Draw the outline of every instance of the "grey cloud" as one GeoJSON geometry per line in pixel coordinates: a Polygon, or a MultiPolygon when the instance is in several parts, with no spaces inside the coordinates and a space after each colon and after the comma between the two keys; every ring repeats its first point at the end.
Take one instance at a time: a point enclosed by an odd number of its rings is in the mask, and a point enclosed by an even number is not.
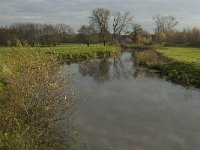
{"type": "Polygon", "coordinates": [[[157,14],[166,15],[173,15],[178,19],[180,23],[178,27],[181,28],[189,26],[200,26],[200,9],[198,8],[200,1],[198,0],[189,1],[187,0],[72,0],[12,0],[0,0],[0,25],[10,24],[14,22],[30,22],[53,23],[65,23],[71,25],[77,29],[81,24],[86,24],[88,21],[88,16],[93,9],[101,7],[106,8],[112,11],[129,11],[134,17],[135,22],[143,25],[145,29],[149,31],[153,31],[153,25],[152,16],[157,14]]]}

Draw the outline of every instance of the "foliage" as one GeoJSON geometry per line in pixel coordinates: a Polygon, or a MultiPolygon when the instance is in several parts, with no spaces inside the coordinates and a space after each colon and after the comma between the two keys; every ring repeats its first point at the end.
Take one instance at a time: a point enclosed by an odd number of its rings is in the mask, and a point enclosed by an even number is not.
{"type": "Polygon", "coordinates": [[[134,24],[133,27],[133,32],[131,34],[133,41],[135,44],[140,44],[141,42],[141,35],[143,31],[143,27],[142,29],[141,25],[137,24],[134,24]]]}
{"type": "Polygon", "coordinates": [[[160,68],[162,64],[162,62],[160,60],[158,55],[155,51],[151,50],[145,50],[143,51],[137,51],[134,53],[132,54],[134,54],[135,62],[137,65],[146,66],[149,68],[160,69],[160,68]]]}
{"type": "Polygon", "coordinates": [[[69,125],[67,121],[70,112],[70,108],[73,103],[76,96],[75,92],[69,88],[70,79],[67,75],[63,76],[58,62],[56,57],[32,51],[26,48],[20,48],[12,49],[5,53],[2,61],[3,63],[3,73],[7,86],[6,90],[4,92],[4,99],[0,101],[0,149],[30,150],[39,149],[56,149],[67,148],[70,146],[68,142],[70,140],[69,136],[70,134],[69,125]]]}
{"type": "Polygon", "coordinates": [[[40,45],[45,46],[55,46],[59,43],[64,42],[72,42],[74,39],[74,34],[73,28],[68,25],[61,24],[55,25],[46,24],[26,23],[15,23],[7,27],[1,27],[0,30],[0,45],[11,46],[16,46],[16,40],[18,40],[24,45],[28,44],[32,46],[36,46],[40,45]]]}

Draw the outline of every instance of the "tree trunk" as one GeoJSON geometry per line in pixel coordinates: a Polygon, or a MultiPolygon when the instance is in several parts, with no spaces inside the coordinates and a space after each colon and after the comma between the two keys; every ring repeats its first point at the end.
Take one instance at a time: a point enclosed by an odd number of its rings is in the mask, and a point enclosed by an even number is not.
{"type": "Polygon", "coordinates": [[[87,42],[87,46],[89,47],[90,46],[90,42],[87,42]]]}

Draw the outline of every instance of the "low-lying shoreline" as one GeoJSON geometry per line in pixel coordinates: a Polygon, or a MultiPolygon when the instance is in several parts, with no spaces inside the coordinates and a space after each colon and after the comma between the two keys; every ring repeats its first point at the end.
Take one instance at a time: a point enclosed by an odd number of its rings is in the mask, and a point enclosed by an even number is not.
{"type": "MultiPolygon", "coordinates": [[[[66,44],[64,45],[60,45],[56,47],[23,47],[23,49],[27,49],[29,51],[41,52],[43,53],[57,55],[61,62],[69,63],[72,62],[77,62],[88,59],[101,58],[113,57],[120,54],[121,50],[122,49],[118,46],[114,45],[110,45],[104,46],[101,44],[92,44],[89,46],[88,46],[84,44],[66,44]]],[[[22,47],[21,48],[17,47],[1,47],[0,50],[0,96],[5,87],[3,76],[3,59],[7,52],[11,54],[13,53],[11,52],[17,49],[19,49],[19,51],[22,47]]]]}
{"type": "Polygon", "coordinates": [[[167,77],[167,80],[169,80],[175,83],[187,86],[198,88],[200,88],[200,62],[199,58],[200,54],[200,49],[196,48],[182,47],[168,47],[160,46],[153,50],[148,50],[138,51],[134,53],[136,64],[145,66],[149,68],[159,69],[163,75],[167,77]]]}
{"type": "Polygon", "coordinates": [[[109,57],[117,55],[121,52],[120,47],[114,46],[105,46],[98,44],[87,47],[86,45],[76,44],[69,44],[64,46],[52,47],[22,47],[10,48],[8,47],[0,48],[0,109],[1,107],[0,116],[0,149],[2,147],[14,149],[48,149],[52,147],[59,149],[63,148],[68,149],[72,144],[72,137],[73,129],[71,129],[68,121],[63,121],[63,119],[69,120],[70,109],[79,94],[69,85],[71,79],[68,75],[64,75],[60,72],[59,72],[62,61],[70,62],[99,57],[109,57]],[[60,122],[66,128],[57,130],[60,122]]]}

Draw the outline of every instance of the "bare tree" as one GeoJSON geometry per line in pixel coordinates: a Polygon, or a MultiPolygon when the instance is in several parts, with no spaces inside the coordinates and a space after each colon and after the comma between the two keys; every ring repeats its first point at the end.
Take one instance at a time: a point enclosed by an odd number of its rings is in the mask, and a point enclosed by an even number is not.
{"type": "Polygon", "coordinates": [[[178,23],[178,21],[174,18],[176,17],[170,16],[163,16],[157,15],[153,17],[154,23],[156,26],[155,31],[156,35],[156,39],[157,43],[159,41],[163,41],[159,39],[159,35],[163,35],[165,34],[167,36],[166,39],[170,39],[166,41],[170,43],[171,41],[171,36],[173,31],[174,33],[174,29],[175,27],[178,23]]]}
{"type": "Polygon", "coordinates": [[[106,41],[106,37],[109,32],[108,31],[108,27],[110,15],[110,11],[106,9],[102,8],[98,8],[94,10],[93,9],[91,16],[89,17],[91,22],[91,24],[93,24],[96,28],[100,34],[100,36],[104,44],[105,47],[106,41]]]}
{"type": "Polygon", "coordinates": [[[163,32],[164,30],[165,22],[163,17],[159,15],[155,15],[157,16],[153,16],[154,24],[156,25],[155,30],[155,32],[163,32]]]}
{"type": "Polygon", "coordinates": [[[169,31],[173,31],[175,27],[176,25],[177,27],[178,22],[175,17],[171,16],[166,16],[164,17],[165,19],[165,30],[169,31]]]}
{"type": "Polygon", "coordinates": [[[112,15],[113,17],[113,30],[112,43],[113,43],[117,42],[115,41],[117,37],[118,38],[121,34],[121,33],[127,31],[127,30],[131,24],[132,22],[133,17],[129,15],[131,14],[127,13],[129,12],[125,12],[123,15],[121,12],[117,12],[112,15]]]}
{"type": "Polygon", "coordinates": [[[174,30],[175,26],[179,23],[178,22],[175,18],[176,17],[170,16],[163,16],[157,15],[153,17],[154,23],[156,25],[155,32],[163,32],[170,31],[174,30]]]}

